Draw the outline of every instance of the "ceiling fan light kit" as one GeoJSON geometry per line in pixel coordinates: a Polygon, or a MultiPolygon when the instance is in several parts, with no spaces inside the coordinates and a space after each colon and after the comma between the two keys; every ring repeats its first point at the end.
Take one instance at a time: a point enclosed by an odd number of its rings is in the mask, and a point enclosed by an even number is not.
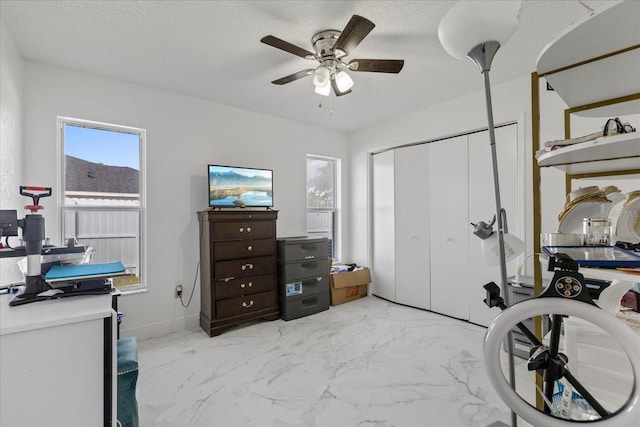
{"type": "Polygon", "coordinates": [[[344,71],[340,70],[342,71],[338,71],[335,75],[335,78],[336,84],[340,92],[345,92],[349,90],[353,85],[353,81],[349,75],[344,71]]]}
{"type": "Polygon", "coordinates": [[[331,86],[328,84],[324,86],[316,86],[315,91],[318,94],[324,96],[329,96],[331,91],[331,86]]]}
{"type": "Polygon", "coordinates": [[[398,74],[404,66],[404,60],[376,59],[353,59],[347,63],[343,61],[344,57],[348,56],[373,29],[376,25],[369,20],[358,15],[353,15],[343,31],[333,30],[324,30],[313,35],[311,43],[315,53],[311,52],[271,35],[262,38],[261,42],[308,60],[318,61],[319,66],[314,69],[307,69],[273,81],[273,84],[282,85],[312,75],[316,93],[325,96],[329,96],[332,89],[336,96],[341,96],[350,93],[354,83],[347,71],[389,73],[398,74]]]}
{"type": "Polygon", "coordinates": [[[314,73],[313,82],[316,87],[317,88],[329,87],[330,74],[330,70],[325,66],[319,66],[314,73]]]}

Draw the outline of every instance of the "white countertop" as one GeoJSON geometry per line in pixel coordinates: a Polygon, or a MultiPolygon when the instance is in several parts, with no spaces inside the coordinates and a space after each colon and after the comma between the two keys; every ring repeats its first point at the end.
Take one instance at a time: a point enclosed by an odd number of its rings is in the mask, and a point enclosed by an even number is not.
{"type": "Polygon", "coordinates": [[[5,335],[56,326],[103,318],[111,316],[112,304],[112,294],[76,296],[36,302],[17,306],[9,306],[9,302],[14,298],[15,294],[0,295],[0,335],[5,335]]]}

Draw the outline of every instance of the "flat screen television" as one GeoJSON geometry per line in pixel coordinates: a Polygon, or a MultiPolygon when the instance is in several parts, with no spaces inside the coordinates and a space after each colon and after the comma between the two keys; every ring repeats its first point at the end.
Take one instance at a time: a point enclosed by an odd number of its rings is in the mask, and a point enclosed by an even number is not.
{"type": "Polygon", "coordinates": [[[236,167],[219,165],[208,165],[209,201],[209,207],[219,208],[236,207],[273,207],[273,174],[272,170],[267,169],[236,167]]]}

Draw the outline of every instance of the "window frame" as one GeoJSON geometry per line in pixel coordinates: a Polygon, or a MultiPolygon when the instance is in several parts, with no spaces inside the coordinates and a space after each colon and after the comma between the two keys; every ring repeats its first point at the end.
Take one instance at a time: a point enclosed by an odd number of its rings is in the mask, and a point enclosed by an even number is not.
{"type": "Polygon", "coordinates": [[[58,174],[58,192],[57,205],[59,209],[59,227],[61,244],[65,244],[65,212],[70,211],[116,211],[139,212],[139,242],[138,251],[140,284],[117,287],[119,291],[124,294],[143,292],[147,290],[147,230],[146,171],[146,129],[68,117],[57,116],[58,174]],[[66,183],[65,138],[64,131],[65,125],[80,127],[99,130],[137,135],[139,140],[139,165],[140,169],[139,190],[139,206],[102,206],[89,204],[85,205],[66,205],[66,183]]]}
{"type": "MultiPolygon", "coordinates": [[[[307,189],[305,196],[305,202],[307,215],[314,212],[324,213],[329,212],[333,212],[333,224],[332,259],[339,262],[341,258],[341,226],[342,222],[341,213],[341,159],[333,157],[311,154],[307,154],[305,160],[306,180],[307,180],[305,188],[307,189]],[[308,206],[308,172],[307,163],[309,159],[313,159],[332,162],[333,166],[332,182],[333,184],[333,208],[312,208],[308,206]]],[[[306,230],[309,231],[309,225],[307,220],[306,230]]]]}

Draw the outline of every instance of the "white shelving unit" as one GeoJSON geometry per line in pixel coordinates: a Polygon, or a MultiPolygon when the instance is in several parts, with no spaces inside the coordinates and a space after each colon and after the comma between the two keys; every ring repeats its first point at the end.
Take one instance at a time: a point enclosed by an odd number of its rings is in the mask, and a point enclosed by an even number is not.
{"type": "Polygon", "coordinates": [[[638,168],[640,164],[640,132],[624,134],[600,138],[565,147],[542,154],[538,158],[538,166],[543,167],[552,166],[561,170],[570,175],[589,174],[618,171],[624,171],[638,168]]]}
{"type": "MultiPolygon", "coordinates": [[[[568,107],[565,111],[565,138],[571,138],[570,129],[571,115],[603,118],[602,123],[608,118],[620,115],[640,114],[640,26],[637,21],[640,14],[640,1],[624,1],[576,22],[546,47],[538,57],[537,74],[538,79],[544,77],[568,107]]],[[[604,137],[562,148],[540,155],[534,168],[534,237],[540,234],[540,172],[538,168],[552,167],[566,172],[568,184],[573,178],[589,176],[640,175],[640,131],[626,134],[604,137]]],[[[539,92],[532,87],[534,129],[533,148],[535,153],[540,146],[539,135],[536,131],[540,129],[538,100],[539,92]]],[[[629,281],[638,281],[637,275],[625,274],[629,281]]],[[[534,244],[534,252],[539,252],[539,241],[534,244]]],[[[536,282],[541,279],[538,271],[536,282]]]]}
{"type": "MultiPolygon", "coordinates": [[[[624,1],[583,19],[572,25],[542,51],[538,58],[536,73],[532,77],[533,166],[534,252],[539,253],[541,248],[538,237],[542,230],[541,171],[547,168],[559,169],[566,174],[566,192],[571,191],[571,180],[579,178],[629,176],[637,175],[640,189],[640,132],[604,137],[562,148],[542,154],[536,160],[535,155],[541,146],[540,135],[541,124],[539,79],[544,78],[569,108],[564,111],[565,139],[571,139],[571,116],[600,118],[603,125],[608,118],[640,114],[640,24],[640,1],[624,1]]],[[[595,364],[584,362],[584,353],[596,357],[598,352],[583,350],[584,344],[577,336],[582,330],[579,322],[567,343],[571,345],[572,370],[594,369],[595,364]]],[[[582,273],[588,277],[634,283],[640,281],[640,276],[614,270],[596,269],[581,269],[582,273]]],[[[534,264],[534,277],[536,295],[542,291],[542,274],[540,266],[534,264]]],[[[595,386],[596,395],[607,402],[604,395],[610,391],[606,384],[595,386]]],[[[611,368],[611,375],[618,374],[619,366],[609,366],[605,361],[596,365],[611,368]]],[[[539,408],[542,402],[538,399],[539,408]]]]}
{"type": "MultiPolygon", "coordinates": [[[[640,29],[639,21],[640,13],[640,1],[625,1],[591,16],[586,16],[572,25],[563,32],[542,51],[537,60],[537,74],[545,77],[569,108],[575,108],[640,93],[640,29]]],[[[617,116],[640,112],[640,98],[626,103],[607,108],[606,114],[617,116]]],[[[590,108],[576,112],[576,114],[593,117],[601,117],[603,112],[598,109],[590,108]]]]}

